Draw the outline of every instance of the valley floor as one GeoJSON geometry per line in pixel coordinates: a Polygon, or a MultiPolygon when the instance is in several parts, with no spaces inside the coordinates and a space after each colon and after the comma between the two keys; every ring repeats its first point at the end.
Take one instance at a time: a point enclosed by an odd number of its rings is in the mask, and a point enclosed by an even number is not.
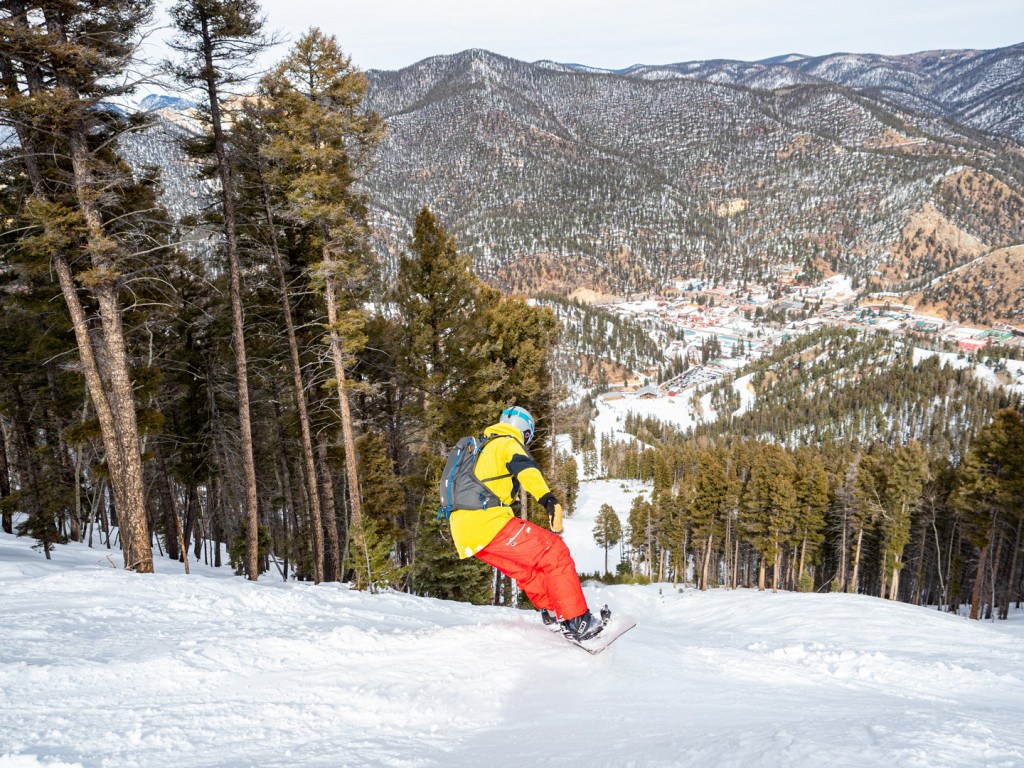
{"type": "Polygon", "coordinates": [[[544,629],[533,611],[473,606],[396,594],[367,595],[336,585],[283,584],[268,577],[254,584],[199,566],[187,577],[176,563],[160,560],[156,576],[131,575],[111,566],[105,551],[65,545],[47,562],[23,540],[0,534],[0,767],[40,766],[470,766],[575,766],[586,751],[588,766],[1012,766],[1024,765],[1024,620],[983,624],[929,610],[860,596],[681,590],[667,584],[642,587],[587,585],[588,599],[636,616],[641,624],[602,656],[590,657],[544,629]]]}

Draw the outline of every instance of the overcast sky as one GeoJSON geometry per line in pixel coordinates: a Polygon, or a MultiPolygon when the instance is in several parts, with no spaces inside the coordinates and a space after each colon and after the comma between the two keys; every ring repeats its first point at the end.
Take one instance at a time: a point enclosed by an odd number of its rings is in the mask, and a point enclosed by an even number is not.
{"type": "Polygon", "coordinates": [[[270,26],[293,39],[312,25],[335,35],[360,69],[399,69],[430,56],[478,47],[526,61],[545,59],[616,69],[638,63],[657,64],[716,58],[753,60],[791,52],[815,55],[844,51],[894,54],[941,48],[994,48],[1024,41],[1024,0],[704,0],[506,0],[492,3],[487,0],[262,0],[270,26]]]}

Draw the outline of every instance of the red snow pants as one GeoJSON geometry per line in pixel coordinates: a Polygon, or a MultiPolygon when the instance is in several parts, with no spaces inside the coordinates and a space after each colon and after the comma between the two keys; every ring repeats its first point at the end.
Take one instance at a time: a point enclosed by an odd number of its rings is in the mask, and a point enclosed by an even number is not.
{"type": "Polygon", "coordinates": [[[515,580],[537,609],[549,609],[561,620],[572,619],[586,612],[587,606],[573,560],[566,545],[559,536],[531,522],[513,517],[492,541],[474,555],[515,580]]]}

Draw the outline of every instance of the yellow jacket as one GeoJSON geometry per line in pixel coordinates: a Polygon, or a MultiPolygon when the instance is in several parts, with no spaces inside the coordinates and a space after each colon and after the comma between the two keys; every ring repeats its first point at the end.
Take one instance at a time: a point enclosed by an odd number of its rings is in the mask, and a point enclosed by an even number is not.
{"type": "Polygon", "coordinates": [[[522,487],[539,502],[550,490],[537,465],[524,446],[522,433],[510,424],[498,423],[484,429],[484,437],[495,437],[484,444],[473,473],[501,500],[501,505],[481,510],[454,509],[449,518],[452,538],[461,559],[468,558],[488,545],[514,515],[510,506],[522,487]]]}

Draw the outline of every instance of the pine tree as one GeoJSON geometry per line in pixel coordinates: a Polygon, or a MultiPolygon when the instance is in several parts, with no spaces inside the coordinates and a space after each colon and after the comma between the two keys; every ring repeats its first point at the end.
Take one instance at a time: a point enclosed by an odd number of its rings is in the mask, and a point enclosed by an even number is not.
{"type": "Polygon", "coordinates": [[[749,481],[744,494],[744,523],[748,536],[760,554],[760,560],[758,584],[760,590],[765,588],[766,565],[770,562],[773,566],[772,591],[777,591],[781,576],[782,555],[785,547],[793,533],[796,496],[794,485],[795,466],[788,453],[777,445],[766,445],[761,447],[753,462],[749,481]]]}
{"type": "MultiPolygon", "coordinates": [[[[261,80],[260,91],[271,139],[263,150],[270,167],[271,182],[284,191],[287,206],[281,215],[306,225],[320,259],[314,270],[315,283],[322,292],[327,310],[326,340],[333,371],[332,385],[337,395],[345,454],[346,481],[351,509],[350,529],[362,559],[368,562],[369,554],[364,542],[354,429],[346,383],[346,364],[363,343],[362,326],[366,323],[359,305],[366,275],[363,265],[368,254],[365,198],[355,186],[369,164],[383,131],[379,116],[361,108],[368,82],[342,52],[335,38],[313,28],[298,39],[285,59],[261,80]]],[[[333,581],[341,574],[326,574],[333,581]]]]}
{"type": "Polygon", "coordinates": [[[208,145],[196,152],[211,157],[219,181],[225,257],[228,266],[233,348],[235,356],[239,422],[241,438],[240,449],[243,467],[247,540],[246,575],[252,581],[259,577],[258,537],[259,519],[249,386],[241,271],[237,232],[235,183],[224,110],[225,89],[247,77],[256,57],[273,43],[264,34],[259,4],[253,0],[179,0],[169,11],[178,34],[169,45],[182,56],[182,62],[172,68],[177,79],[188,87],[202,89],[210,135],[208,145]]]}
{"type": "Polygon", "coordinates": [[[809,556],[812,561],[816,559],[819,548],[824,539],[825,513],[829,505],[829,489],[828,476],[819,454],[803,451],[797,454],[796,463],[797,472],[795,485],[796,497],[796,513],[795,517],[796,539],[800,547],[799,564],[797,574],[797,582],[800,589],[804,589],[805,568],[809,556]]]}
{"type": "Polygon", "coordinates": [[[708,587],[712,553],[716,536],[722,538],[726,515],[732,504],[732,491],[724,468],[712,452],[703,452],[697,459],[698,465],[693,481],[693,489],[689,504],[693,537],[695,542],[699,542],[703,553],[700,575],[700,588],[705,591],[708,587]]]}
{"type": "Polygon", "coordinates": [[[399,364],[401,374],[419,393],[408,405],[428,441],[433,442],[438,452],[443,453],[467,431],[467,426],[492,419],[498,403],[498,390],[506,367],[493,357],[488,337],[485,294],[493,301],[498,301],[472,273],[470,258],[457,250],[455,242],[428,209],[423,208],[417,216],[409,253],[400,259],[394,299],[401,315],[403,344],[406,354],[399,364]]]}
{"type": "Polygon", "coordinates": [[[50,259],[68,309],[90,397],[98,419],[120,524],[125,567],[140,572],[152,572],[153,567],[145,500],[139,429],[121,300],[126,280],[126,264],[136,250],[131,223],[139,218],[117,207],[123,186],[132,184],[130,171],[115,153],[116,137],[130,126],[125,120],[100,104],[131,90],[124,80],[142,27],[149,17],[149,3],[118,0],[100,4],[8,3],[0,20],[0,80],[3,86],[0,119],[14,128],[20,151],[16,153],[31,190],[21,216],[26,235],[23,247],[40,259],[50,259]],[[92,328],[96,329],[98,351],[93,347],[92,328]],[[88,300],[83,301],[78,285],[84,287],[88,300]]]}
{"type": "Polygon", "coordinates": [[[885,494],[885,512],[881,526],[883,571],[882,576],[883,594],[886,581],[885,567],[891,568],[888,599],[893,600],[897,599],[899,588],[899,578],[903,565],[904,550],[909,540],[911,527],[911,519],[921,505],[923,488],[928,479],[927,457],[919,442],[912,441],[906,445],[898,447],[894,450],[886,471],[885,494]]]}
{"type": "Polygon", "coordinates": [[[602,504],[597,516],[593,533],[595,542],[604,549],[605,559],[605,574],[608,575],[608,550],[620,542],[623,533],[621,522],[613,507],[607,504],[602,504]]]}
{"type": "Polygon", "coordinates": [[[629,543],[634,558],[631,569],[633,573],[638,573],[640,560],[646,562],[647,576],[653,579],[654,543],[655,532],[654,523],[654,505],[643,496],[638,496],[633,499],[627,522],[631,532],[629,543]]]}
{"type": "Polygon", "coordinates": [[[953,502],[965,515],[964,526],[971,542],[978,550],[977,566],[972,593],[970,619],[981,619],[984,599],[983,591],[986,579],[986,567],[994,557],[993,551],[1000,525],[1008,519],[1021,517],[1021,502],[1024,496],[1024,421],[1019,412],[1013,409],[1006,409],[998,412],[991,423],[979,431],[966,456],[960,472],[959,485],[954,494],[953,502]]]}
{"type": "Polygon", "coordinates": [[[849,518],[852,534],[855,538],[852,569],[847,591],[853,593],[858,592],[860,587],[860,573],[864,552],[864,539],[866,534],[874,530],[885,511],[885,485],[884,462],[874,455],[868,454],[860,458],[856,465],[856,475],[852,492],[853,506],[850,511],[849,518]]]}

